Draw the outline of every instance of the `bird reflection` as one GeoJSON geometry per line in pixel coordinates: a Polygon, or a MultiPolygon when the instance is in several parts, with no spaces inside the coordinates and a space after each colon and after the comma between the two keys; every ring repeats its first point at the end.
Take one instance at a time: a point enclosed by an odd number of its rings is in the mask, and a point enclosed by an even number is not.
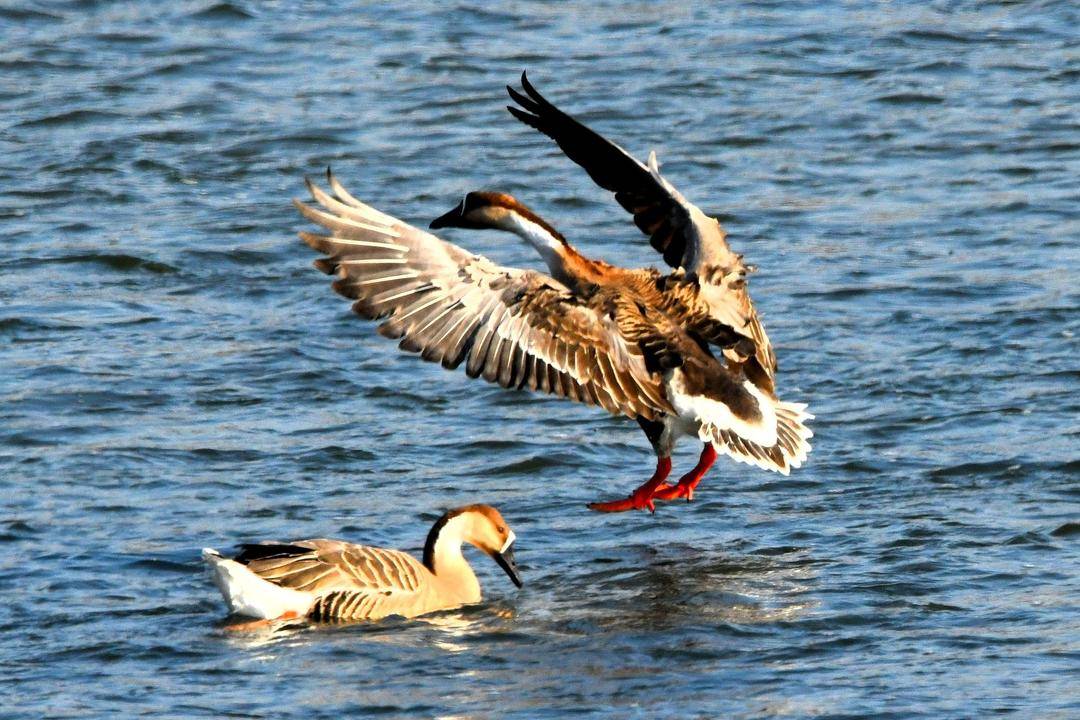
{"type": "Polygon", "coordinates": [[[250,649],[255,649],[299,642],[309,642],[323,633],[346,633],[359,635],[364,642],[406,646],[425,645],[456,654],[468,650],[466,639],[481,633],[497,633],[508,628],[507,622],[515,619],[516,613],[514,606],[505,602],[495,601],[408,619],[394,616],[378,621],[360,620],[356,621],[316,622],[305,618],[254,624],[246,623],[233,623],[227,618],[220,626],[233,644],[250,649]]]}

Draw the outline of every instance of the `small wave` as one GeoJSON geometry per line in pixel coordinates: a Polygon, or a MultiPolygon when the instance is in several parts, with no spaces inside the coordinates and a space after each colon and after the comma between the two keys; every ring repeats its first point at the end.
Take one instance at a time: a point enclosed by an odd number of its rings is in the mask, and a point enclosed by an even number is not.
{"type": "Polygon", "coordinates": [[[193,456],[213,462],[241,462],[245,463],[258,461],[267,458],[267,453],[249,449],[238,448],[228,449],[203,447],[189,450],[187,453],[193,456]]]}
{"type": "Polygon", "coordinates": [[[1038,169],[1025,166],[1009,166],[996,170],[1001,174],[1013,177],[1029,177],[1038,174],[1038,169]]]}
{"type": "Polygon", "coordinates": [[[721,139],[720,144],[739,148],[744,147],[751,147],[768,144],[768,138],[757,136],[729,136],[721,139]]]}
{"type": "Polygon", "coordinates": [[[0,19],[16,21],[26,21],[30,20],[47,21],[59,21],[63,19],[61,16],[35,9],[0,6],[0,19]]]}
{"type": "Polygon", "coordinates": [[[910,67],[911,71],[917,73],[925,73],[929,74],[938,73],[954,73],[967,70],[966,64],[957,60],[939,60],[941,59],[916,64],[910,67]]]}
{"type": "Polygon", "coordinates": [[[1080,534],[1080,522],[1066,522],[1050,532],[1050,536],[1058,538],[1069,538],[1080,534]]]}
{"type": "Polygon", "coordinates": [[[336,445],[330,445],[304,452],[299,457],[304,464],[315,464],[320,467],[328,464],[361,460],[373,460],[376,456],[372,452],[359,448],[349,448],[336,445]]]}
{"type": "Polygon", "coordinates": [[[5,318],[0,318],[0,335],[9,332],[13,333],[21,331],[33,331],[38,332],[52,330],[77,330],[80,326],[63,324],[21,317],[9,317],[5,318]]]}
{"type": "Polygon", "coordinates": [[[1035,531],[1029,531],[1009,538],[1003,544],[1009,546],[1025,546],[1044,549],[1051,549],[1055,547],[1042,533],[1035,531]]]}
{"type": "Polygon", "coordinates": [[[916,603],[912,605],[917,608],[927,612],[961,612],[966,611],[966,608],[959,606],[933,602],[929,602],[922,604],[916,603]]]}
{"type": "Polygon", "coordinates": [[[255,15],[244,9],[232,3],[225,2],[215,4],[195,13],[190,14],[188,17],[199,19],[231,21],[232,20],[245,20],[254,19],[255,15]]]}
{"type": "Polygon", "coordinates": [[[124,272],[135,270],[143,270],[157,274],[170,274],[178,272],[177,268],[167,264],[126,254],[104,254],[97,253],[91,254],[65,256],[52,258],[30,259],[23,261],[29,264],[93,264],[113,270],[124,272]]]}
{"type": "Polygon", "coordinates": [[[58,72],[91,70],[94,66],[88,64],[71,61],[63,62],[56,62],[51,60],[22,58],[0,59],[0,70],[7,70],[16,71],[41,69],[58,72]]]}
{"type": "Polygon", "coordinates": [[[199,260],[207,260],[214,264],[218,264],[223,260],[242,265],[249,266],[270,264],[276,260],[277,256],[271,253],[240,249],[231,249],[229,250],[186,250],[185,254],[199,260]]]}
{"type": "Polygon", "coordinates": [[[15,127],[52,127],[70,125],[83,125],[100,121],[112,120],[125,117],[120,113],[90,109],[80,109],[28,120],[18,123],[15,127]]]}
{"type": "Polygon", "coordinates": [[[126,568],[134,570],[150,571],[155,573],[162,572],[189,575],[192,570],[192,565],[188,563],[160,558],[139,558],[127,563],[126,568]]]}
{"type": "Polygon", "coordinates": [[[22,540],[28,540],[40,535],[40,531],[31,525],[21,520],[13,520],[5,523],[2,530],[0,530],[0,543],[7,542],[16,542],[22,540]]]}
{"type": "Polygon", "coordinates": [[[973,42],[972,38],[950,32],[939,30],[932,30],[921,29],[917,30],[909,30],[901,33],[901,37],[912,40],[953,43],[968,43],[973,42]]]}
{"type": "Polygon", "coordinates": [[[1000,460],[987,462],[968,462],[930,470],[927,476],[933,480],[937,480],[950,478],[979,477],[1000,478],[1009,476],[1021,470],[1014,459],[1004,458],[1000,460]]]}
{"type": "Polygon", "coordinates": [[[895,93],[874,98],[878,102],[894,105],[921,105],[940,104],[944,102],[943,98],[939,96],[921,93],[895,93]]]}
{"type": "Polygon", "coordinates": [[[139,44],[157,41],[161,37],[157,35],[125,32],[102,32],[95,36],[96,39],[107,43],[122,43],[139,44]]]}

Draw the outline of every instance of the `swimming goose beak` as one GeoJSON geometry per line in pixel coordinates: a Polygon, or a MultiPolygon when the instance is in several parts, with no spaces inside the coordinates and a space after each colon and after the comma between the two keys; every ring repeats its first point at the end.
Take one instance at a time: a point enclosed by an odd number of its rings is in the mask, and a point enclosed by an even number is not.
{"type": "Polygon", "coordinates": [[[457,206],[448,212],[431,221],[429,227],[432,229],[437,229],[445,227],[461,227],[464,220],[464,201],[457,206]]]}
{"type": "Polygon", "coordinates": [[[506,546],[502,551],[496,551],[492,555],[496,562],[506,573],[517,587],[520,588],[524,585],[518,573],[512,545],[512,543],[506,546]]]}

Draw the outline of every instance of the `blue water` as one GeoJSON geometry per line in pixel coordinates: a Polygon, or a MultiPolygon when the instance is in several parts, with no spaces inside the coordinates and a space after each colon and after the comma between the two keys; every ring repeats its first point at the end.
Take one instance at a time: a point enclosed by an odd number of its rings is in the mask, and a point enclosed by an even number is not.
{"type": "MultiPolygon", "coordinates": [[[[0,580],[6,611],[0,630],[0,715],[7,717],[567,717],[1080,717],[1080,365],[1078,12],[1073,2],[797,3],[514,3],[508,11],[421,1],[400,7],[146,1],[9,3],[0,8],[0,580]],[[653,457],[636,424],[555,399],[507,392],[401,354],[334,296],[295,232],[306,227],[288,202],[328,165],[365,201],[422,225],[473,188],[510,190],[590,254],[629,266],[660,263],[615,203],[544,138],[509,117],[503,87],[527,68],[540,89],[640,156],[656,148],[667,175],[691,199],[723,219],[735,248],[760,268],[751,286],[779,355],[782,396],[811,403],[816,437],[808,466],[785,478],[722,459],[691,504],[666,504],[654,515],[592,515],[584,503],[624,495],[651,473],[653,457]],[[425,620],[235,636],[198,559],[199,548],[265,538],[338,537],[417,551],[441,510],[475,500],[495,503],[517,531],[525,589],[516,591],[488,558],[471,554],[487,593],[483,605],[425,620]]],[[[502,263],[538,267],[538,258],[511,237],[457,230],[445,236],[502,263]]],[[[688,469],[699,448],[685,443],[675,469],[688,469]]]]}

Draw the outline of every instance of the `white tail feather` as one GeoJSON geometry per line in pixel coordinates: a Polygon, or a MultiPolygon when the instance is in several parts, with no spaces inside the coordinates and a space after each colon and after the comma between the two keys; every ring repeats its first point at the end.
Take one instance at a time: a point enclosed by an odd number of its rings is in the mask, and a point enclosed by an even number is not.
{"type": "Polygon", "coordinates": [[[274,619],[291,612],[305,616],[312,602],[312,596],[295,590],[281,587],[259,577],[242,564],[222,556],[214,549],[204,548],[201,555],[210,569],[214,581],[228,605],[231,612],[260,619],[274,619]]]}
{"type": "Polygon", "coordinates": [[[702,422],[699,435],[703,441],[711,441],[717,451],[726,454],[734,460],[787,475],[791,469],[801,467],[812,448],[808,441],[814,434],[805,424],[814,415],[805,412],[806,404],[775,402],[773,408],[776,421],[776,442],[770,446],[760,445],[740,435],[735,430],[722,428],[710,422],[702,422]]]}

